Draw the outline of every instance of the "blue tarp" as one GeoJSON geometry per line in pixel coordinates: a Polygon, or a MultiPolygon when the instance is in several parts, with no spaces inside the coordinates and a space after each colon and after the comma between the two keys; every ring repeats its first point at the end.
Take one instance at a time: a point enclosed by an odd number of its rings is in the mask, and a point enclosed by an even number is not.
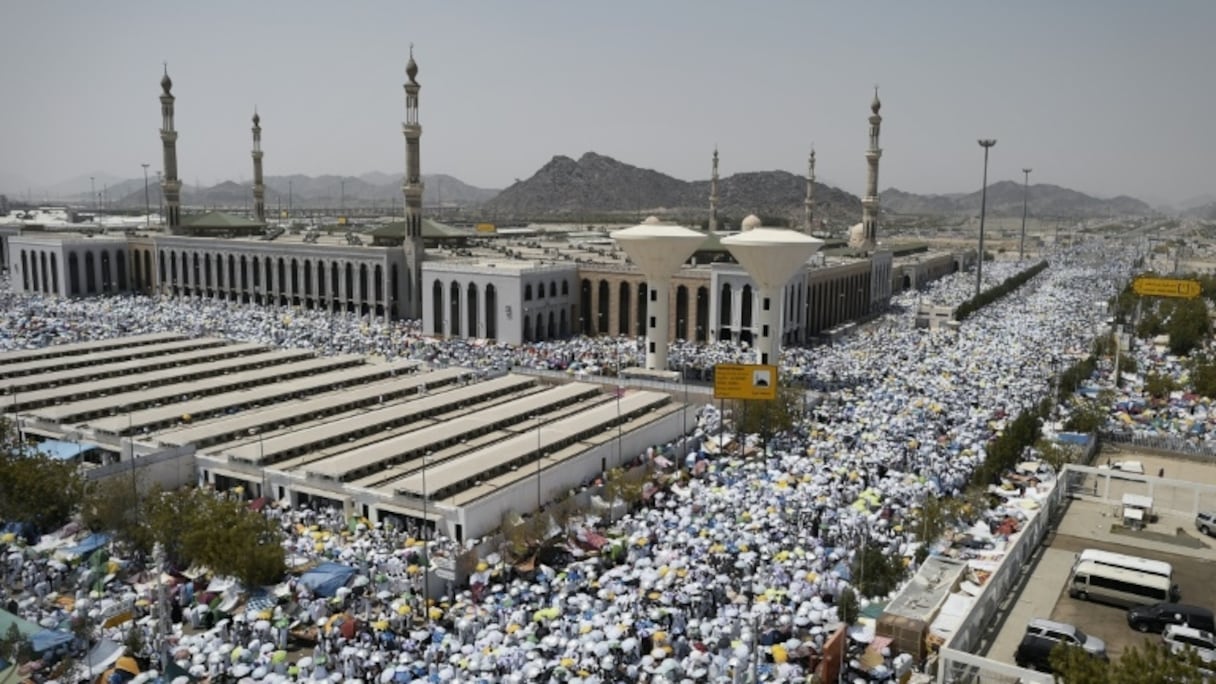
{"type": "Polygon", "coordinates": [[[42,442],[36,447],[36,451],[56,460],[70,460],[76,458],[81,454],[96,448],[96,445],[88,442],[75,442],[56,440],[47,440],[42,442]]]}
{"type": "Polygon", "coordinates": [[[1056,441],[1063,443],[1084,446],[1088,445],[1090,437],[1086,434],[1080,433],[1061,432],[1056,435],[1056,441]]]}
{"type": "Polygon", "coordinates": [[[62,645],[70,643],[74,640],[71,633],[57,631],[48,629],[37,632],[30,637],[30,641],[33,649],[36,653],[43,653],[62,645]]]}
{"type": "Polygon", "coordinates": [[[304,573],[298,583],[308,588],[317,596],[327,598],[334,596],[338,589],[343,586],[356,571],[353,567],[331,562],[322,564],[304,573]]]}
{"type": "Polygon", "coordinates": [[[76,556],[86,556],[107,544],[110,540],[110,536],[102,533],[95,533],[88,536],[77,545],[64,550],[65,553],[76,556]]]}

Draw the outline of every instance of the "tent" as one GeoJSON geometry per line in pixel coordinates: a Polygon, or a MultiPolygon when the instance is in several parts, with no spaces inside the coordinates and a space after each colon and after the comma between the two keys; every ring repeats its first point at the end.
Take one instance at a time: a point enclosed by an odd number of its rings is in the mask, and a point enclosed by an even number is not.
{"type": "Polygon", "coordinates": [[[75,442],[49,439],[38,444],[36,452],[44,454],[54,460],[72,460],[94,449],[97,445],[86,442],[75,442]]]}
{"type": "Polygon", "coordinates": [[[356,572],[354,568],[337,563],[330,562],[322,564],[304,573],[300,578],[299,584],[306,587],[319,597],[328,598],[334,596],[338,589],[345,585],[352,575],[356,572]]]}
{"type": "Polygon", "coordinates": [[[73,637],[71,633],[48,629],[44,629],[30,636],[30,640],[33,650],[37,653],[41,654],[52,650],[60,646],[73,642],[73,637]]]}
{"type": "Polygon", "coordinates": [[[110,540],[110,536],[102,533],[94,533],[79,542],[76,546],[64,549],[64,553],[74,556],[86,556],[107,544],[110,540]]]}

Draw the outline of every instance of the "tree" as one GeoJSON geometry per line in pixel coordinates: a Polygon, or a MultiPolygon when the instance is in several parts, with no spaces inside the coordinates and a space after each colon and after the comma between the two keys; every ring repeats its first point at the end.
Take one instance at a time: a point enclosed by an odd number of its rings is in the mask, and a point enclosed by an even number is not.
{"type": "Polygon", "coordinates": [[[859,604],[855,591],[850,587],[846,587],[841,593],[837,601],[837,614],[839,619],[847,625],[851,626],[855,624],[860,614],[859,604]]]}
{"type": "Polygon", "coordinates": [[[154,540],[150,527],[144,523],[147,519],[146,498],[138,496],[140,481],[137,471],[131,470],[119,475],[90,483],[86,486],[80,510],[82,523],[89,529],[98,532],[112,532],[116,542],[126,544],[132,551],[146,556],[151,552],[154,540]]]}
{"type": "Polygon", "coordinates": [[[1170,349],[1172,353],[1181,356],[1189,354],[1192,350],[1201,344],[1211,330],[1210,318],[1205,300],[1204,299],[1179,300],[1174,305],[1166,329],[1170,337],[1170,349]]]}
{"type": "Polygon", "coordinates": [[[76,462],[54,460],[42,454],[33,454],[9,447],[0,451],[0,520],[30,523],[41,533],[60,527],[67,522],[78,506],[84,486],[76,462]]]}
{"type": "Polygon", "coordinates": [[[1161,399],[1167,398],[1170,393],[1178,389],[1176,382],[1169,375],[1156,373],[1149,373],[1145,379],[1145,390],[1152,398],[1161,399]]]}
{"type": "Polygon", "coordinates": [[[767,440],[775,433],[791,429],[802,417],[805,403],[804,391],[799,384],[781,376],[778,381],[778,388],[776,398],[772,400],[742,400],[735,402],[733,413],[737,421],[737,429],[744,434],[760,434],[767,440]]]}
{"type": "Polygon", "coordinates": [[[1163,642],[1153,641],[1136,644],[1125,649],[1117,661],[1107,662],[1093,657],[1077,647],[1060,644],[1053,649],[1050,660],[1056,682],[1063,684],[1198,684],[1210,681],[1211,675],[1204,672],[1204,665],[1198,653],[1193,649],[1188,649],[1178,654],[1172,654],[1163,642]]]}
{"type": "Polygon", "coordinates": [[[882,546],[867,542],[854,557],[850,570],[853,584],[862,595],[870,597],[882,596],[888,594],[896,588],[906,575],[907,570],[902,557],[897,554],[889,554],[882,546]]]}
{"type": "Polygon", "coordinates": [[[1216,360],[1206,354],[1201,354],[1193,358],[1190,370],[1190,376],[1193,389],[1196,393],[1209,398],[1216,398],[1216,360]]]}

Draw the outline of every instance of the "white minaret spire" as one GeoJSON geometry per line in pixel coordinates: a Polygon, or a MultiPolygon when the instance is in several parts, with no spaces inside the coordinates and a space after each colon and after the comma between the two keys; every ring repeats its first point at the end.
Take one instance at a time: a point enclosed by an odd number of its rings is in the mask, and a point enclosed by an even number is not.
{"type": "Polygon", "coordinates": [[[162,126],[160,130],[163,147],[163,167],[162,194],[166,207],[166,220],[167,231],[171,234],[177,233],[180,226],[180,201],[181,183],[178,179],[176,148],[177,133],[174,127],[174,109],[175,97],[171,94],[172,82],[167,73],[167,62],[161,82],[162,92],[160,98],[162,109],[162,126]]]}
{"type": "Polygon", "coordinates": [[[812,235],[814,228],[814,190],[813,186],[815,181],[815,161],[816,157],[813,144],[809,153],[808,164],[808,170],[806,190],[806,195],[804,203],[804,232],[808,235],[812,235]]]}
{"type": "Polygon", "coordinates": [[[403,245],[407,272],[403,315],[407,318],[417,319],[422,317],[421,263],[424,257],[424,246],[422,238],[422,206],[423,184],[420,172],[419,142],[422,131],[418,115],[418,95],[420,86],[416,80],[418,68],[413,56],[411,43],[409,60],[406,67],[407,81],[404,86],[406,97],[406,120],[403,124],[403,133],[406,141],[405,176],[403,181],[405,232],[403,245]]]}
{"type": "Polygon", "coordinates": [[[715,146],[712,158],[712,164],[711,185],[709,198],[710,202],[709,232],[716,232],[718,227],[717,216],[717,210],[719,198],[718,194],[719,160],[717,147],[715,146]]]}
{"type": "Polygon", "coordinates": [[[879,205],[878,188],[878,173],[881,150],[879,146],[879,137],[882,118],[879,114],[881,104],[878,95],[878,87],[875,86],[874,97],[871,104],[872,114],[869,118],[870,128],[870,143],[866,155],[868,170],[866,194],[862,199],[863,215],[862,219],[864,240],[863,249],[871,250],[876,246],[877,238],[879,205]]]}
{"type": "Polygon", "coordinates": [[[252,151],[253,169],[253,194],[255,214],[259,222],[265,223],[265,215],[263,173],[263,168],[262,164],[263,154],[261,147],[261,135],[260,118],[255,105],[255,110],[252,120],[253,147],[252,151]]]}

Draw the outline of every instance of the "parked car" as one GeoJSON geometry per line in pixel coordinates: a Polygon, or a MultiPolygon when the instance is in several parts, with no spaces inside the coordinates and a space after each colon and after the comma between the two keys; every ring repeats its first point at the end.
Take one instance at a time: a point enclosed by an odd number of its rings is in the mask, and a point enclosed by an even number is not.
{"type": "Polygon", "coordinates": [[[1209,511],[1207,512],[1200,512],[1196,517],[1195,523],[1198,530],[1205,535],[1212,536],[1216,533],[1216,512],[1209,511]]]}
{"type": "Polygon", "coordinates": [[[1042,619],[1034,619],[1027,626],[1026,631],[1015,653],[1015,663],[1020,667],[1027,667],[1046,672],[1051,670],[1049,659],[1051,652],[1056,645],[1062,643],[1082,648],[1086,653],[1103,660],[1107,659],[1106,646],[1103,640],[1086,634],[1073,625],[1042,619]]]}
{"type": "Polygon", "coordinates": [[[1127,611],[1127,620],[1130,627],[1142,632],[1162,632],[1168,625],[1183,625],[1207,632],[1216,632],[1216,622],[1212,610],[1198,606],[1174,603],[1158,603],[1148,606],[1134,607],[1127,611]]]}
{"type": "Polygon", "coordinates": [[[1163,632],[1162,637],[1172,653],[1179,653],[1188,647],[1195,648],[1203,662],[1208,663],[1216,662],[1216,637],[1212,632],[1181,625],[1168,625],[1163,632]]]}

